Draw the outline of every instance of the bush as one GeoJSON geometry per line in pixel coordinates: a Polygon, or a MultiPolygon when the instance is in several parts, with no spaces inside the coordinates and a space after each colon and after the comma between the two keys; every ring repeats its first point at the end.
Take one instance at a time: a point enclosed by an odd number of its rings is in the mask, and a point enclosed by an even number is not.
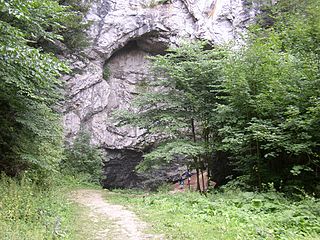
{"type": "Polygon", "coordinates": [[[89,182],[95,183],[99,183],[101,179],[102,175],[102,155],[100,151],[97,147],[90,145],[90,137],[89,132],[83,131],[79,133],[72,146],[66,148],[66,152],[65,153],[66,157],[61,163],[61,168],[62,172],[75,176],[81,174],[82,177],[86,175],[89,182]]]}
{"type": "Polygon", "coordinates": [[[157,188],[157,192],[162,193],[167,193],[171,191],[172,190],[173,190],[172,184],[165,182],[167,183],[164,183],[157,188]]]}

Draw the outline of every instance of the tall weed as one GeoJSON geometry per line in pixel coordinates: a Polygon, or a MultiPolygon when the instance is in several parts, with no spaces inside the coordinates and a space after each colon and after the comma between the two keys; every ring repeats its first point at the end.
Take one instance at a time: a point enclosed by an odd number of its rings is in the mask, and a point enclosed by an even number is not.
{"type": "Polygon", "coordinates": [[[72,210],[64,192],[56,187],[46,188],[46,189],[36,184],[27,177],[22,177],[22,179],[18,181],[1,174],[0,181],[0,190],[1,194],[0,201],[0,239],[7,240],[20,240],[55,239],[69,239],[68,228],[72,210]]]}

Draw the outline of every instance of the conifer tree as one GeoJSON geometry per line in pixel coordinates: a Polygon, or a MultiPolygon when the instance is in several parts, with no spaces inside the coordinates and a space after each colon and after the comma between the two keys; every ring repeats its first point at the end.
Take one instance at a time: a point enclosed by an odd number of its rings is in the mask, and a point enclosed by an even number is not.
{"type": "Polygon", "coordinates": [[[138,110],[136,113],[131,112],[118,112],[118,118],[122,120],[122,124],[133,124],[145,129],[149,133],[157,136],[161,136],[157,147],[149,153],[144,155],[144,160],[139,166],[140,169],[145,170],[153,166],[162,162],[169,162],[175,157],[184,157],[187,164],[192,165],[197,171],[197,176],[198,182],[197,187],[200,191],[199,173],[204,169],[207,164],[207,156],[210,156],[212,151],[209,140],[212,136],[213,129],[210,123],[213,110],[221,100],[220,96],[223,91],[220,91],[221,79],[221,64],[226,55],[226,50],[218,48],[205,50],[206,43],[197,42],[184,45],[178,48],[170,49],[167,54],[163,56],[159,55],[152,58],[154,78],[147,84],[141,87],[141,91],[138,97],[134,99],[134,103],[138,110]]]}

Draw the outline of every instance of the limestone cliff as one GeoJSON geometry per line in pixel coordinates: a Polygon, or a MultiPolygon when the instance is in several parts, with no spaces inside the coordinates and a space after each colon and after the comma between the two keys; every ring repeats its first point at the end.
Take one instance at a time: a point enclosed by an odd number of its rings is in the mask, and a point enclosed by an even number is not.
{"type": "MultiPolygon", "coordinates": [[[[134,172],[134,168],[141,159],[141,152],[149,143],[143,135],[143,131],[136,128],[122,127],[116,127],[110,116],[115,109],[131,109],[130,101],[136,92],[136,86],[138,82],[148,80],[149,76],[148,70],[149,62],[145,57],[149,55],[163,53],[168,46],[178,46],[181,42],[196,39],[205,39],[214,44],[225,42],[231,40],[239,40],[246,27],[256,14],[258,6],[250,0],[103,0],[93,0],[86,21],[92,21],[92,26],[88,32],[91,44],[82,57],[70,56],[75,75],[65,77],[67,84],[67,98],[64,111],[64,122],[66,138],[71,141],[82,127],[91,131],[92,142],[105,150],[106,161],[105,166],[106,180],[105,185],[111,187],[136,186],[149,181],[147,175],[139,175],[134,172]],[[103,77],[104,70],[109,73],[103,77]]],[[[163,169],[161,174],[165,177],[167,170],[163,169]]]]}

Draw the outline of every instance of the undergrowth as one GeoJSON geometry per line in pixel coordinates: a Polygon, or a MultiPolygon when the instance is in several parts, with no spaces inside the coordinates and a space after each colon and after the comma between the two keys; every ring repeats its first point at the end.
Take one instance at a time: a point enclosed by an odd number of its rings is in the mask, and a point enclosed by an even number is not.
{"type": "Polygon", "coordinates": [[[223,193],[212,193],[205,197],[197,193],[191,192],[171,194],[166,193],[150,194],[115,192],[109,194],[107,199],[117,203],[124,204],[132,206],[132,210],[136,211],[145,221],[152,223],[152,227],[155,232],[165,234],[168,239],[192,239],[211,240],[215,239],[220,240],[229,239],[284,239],[289,240],[310,239],[320,239],[320,204],[318,200],[308,196],[303,196],[299,201],[295,201],[288,199],[279,193],[273,191],[265,193],[248,192],[244,192],[237,190],[230,190],[223,193]]]}
{"type": "Polygon", "coordinates": [[[0,177],[0,240],[41,240],[46,239],[50,240],[57,239],[75,239],[77,229],[74,224],[76,220],[79,207],[68,199],[71,190],[83,187],[83,186],[93,188],[93,184],[85,184],[81,177],[77,178],[69,176],[63,176],[59,175],[46,180],[49,184],[45,186],[38,185],[32,180],[25,176],[19,180],[8,177],[3,174],[0,177]]]}

